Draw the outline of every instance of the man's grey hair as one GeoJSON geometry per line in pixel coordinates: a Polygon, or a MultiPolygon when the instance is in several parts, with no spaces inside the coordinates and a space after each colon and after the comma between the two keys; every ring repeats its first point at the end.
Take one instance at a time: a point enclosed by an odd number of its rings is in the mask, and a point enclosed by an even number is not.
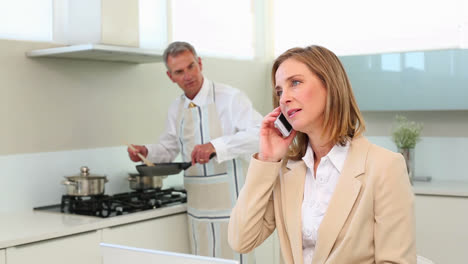
{"type": "Polygon", "coordinates": [[[190,44],[186,42],[176,41],[177,42],[172,42],[165,50],[163,54],[163,57],[165,65],[167,70],[170,70],[167,63],[169,55],[170,56],[176,56],[186,51],[190,51],[194,56],[196,60],[198,57],[194,47],[190,44]]]}

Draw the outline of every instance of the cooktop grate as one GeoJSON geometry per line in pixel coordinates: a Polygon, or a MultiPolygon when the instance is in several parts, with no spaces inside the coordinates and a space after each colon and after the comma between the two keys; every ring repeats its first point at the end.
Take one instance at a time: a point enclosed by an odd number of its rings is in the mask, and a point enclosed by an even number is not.
{"type": "Polygon", "coordinates": [[[36,210],[40,210],[59,211],[63,213],[75,214],[102,217],[108,217],[121,215],[168,206],[176,204],[186,203],[186,191],[181,189],[167,188],[169,189],[152,189],[107,195],[80,196],[62,195],[61,204],[34,208],[36,210]]]}

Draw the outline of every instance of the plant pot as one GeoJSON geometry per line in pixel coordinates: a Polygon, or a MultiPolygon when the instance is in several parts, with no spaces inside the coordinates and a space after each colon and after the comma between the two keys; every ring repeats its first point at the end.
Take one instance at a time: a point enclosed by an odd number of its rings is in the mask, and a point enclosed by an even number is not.
{"type": "Polygon", "coordinates": [[[405,160],[408,174],[411,184],[413,184],[414,171],[415,165],[414,167],[415,161],[414,163],[415,157],[415,152],[414,148],[398,148],[398,152],[402,154],[405,160]]]}

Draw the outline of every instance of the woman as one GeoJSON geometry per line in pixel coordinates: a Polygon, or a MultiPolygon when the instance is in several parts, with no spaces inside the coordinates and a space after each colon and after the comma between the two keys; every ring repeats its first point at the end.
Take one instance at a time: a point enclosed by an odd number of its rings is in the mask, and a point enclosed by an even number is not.
{"type": "Polygon", "coordinates": [[[272,79],[274,86],[274,100],[276,108],[263,119],[260,134],[260,152],[254,155],[251,161],[245,184],[230,218],[228,239],[232,248],[240,252],[249,252],[261,244],[277,228],[284,263],[340,263],[416,263],[413,205],[413,197],[403,157],[397,154],[370,143],[362,134],[365,129],[364,122],[355,100],[350,83],[343,67],[336,55],[321,46],[311,46],[306,48],[292,48],[277,58],[272,69],[272,79]],[[281,111],[295,130],[289,137],[283,138],[273,124],[281,111]]]}

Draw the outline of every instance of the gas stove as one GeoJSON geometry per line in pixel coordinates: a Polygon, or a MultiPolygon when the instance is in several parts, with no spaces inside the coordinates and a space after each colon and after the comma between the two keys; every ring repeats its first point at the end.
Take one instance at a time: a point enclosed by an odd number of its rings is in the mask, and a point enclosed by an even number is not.
{"type": "Polygon", "coordinates": [[[59,212],[70,214],[75,214],[101,217],[103,218],[127,214],[141,211],[154,209],[179,204],[186,203],[186,191],[182,189],[166,188],[168,189],[152,189],[107,195],[80,196],[62,195],[61,204],[37,207],[33,210],[39,210],[59,212]]]}

